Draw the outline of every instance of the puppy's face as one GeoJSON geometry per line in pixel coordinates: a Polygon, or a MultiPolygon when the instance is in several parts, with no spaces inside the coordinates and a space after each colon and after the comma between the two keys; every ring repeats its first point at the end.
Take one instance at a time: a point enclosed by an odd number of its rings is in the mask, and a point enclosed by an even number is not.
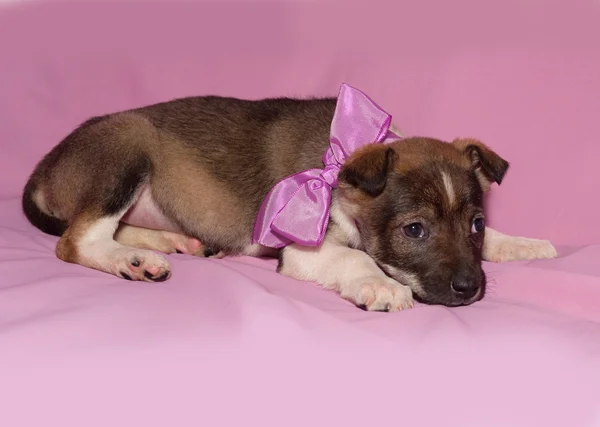
{"type": "Polygon", "coordinates": [[[486,278],[481,266],[481,257],[485,228],[485,218],[483,210],[483,194],[493,182],[501,183],[509,164],[477,140],[457,140],[450,144],[438,140],[422,138],[408,138],[388,145],[379,144],[368,146],[353,155],[342,168],[339,178],[339,190],[344,208],[356,219],[366,251],[386,273],[401,283],[410,286],[416,299],[426,303],[453,306],[469,304],[482,298],[485,292],[486,278]]]}

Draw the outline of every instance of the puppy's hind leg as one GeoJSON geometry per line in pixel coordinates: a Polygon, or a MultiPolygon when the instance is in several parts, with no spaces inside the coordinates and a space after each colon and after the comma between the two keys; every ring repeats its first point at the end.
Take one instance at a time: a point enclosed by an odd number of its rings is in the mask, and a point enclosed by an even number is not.
{"type": "Polygon", "coordinates": [[[182,234],[166,231],[150,229],[134,226],[127,224],[121,223],[115,234],[114,239],[121,244],[138,248],[156,250],[167,254],[178,253],[192,255],[202,257],[210,257],[219,258],[223,256],[222,252],[216,253],[210,248],[204,246],[200,240],[182,234]]]}
{"type": "Polygon", "coordinates": [[[121,277],[128,280],[140,280],[152,282],[166,281],[171,275],[169,265],[163,257],[149,250],[140,249],[124,245],[115,240],[114,236],[122,218],[136,200],[140,188],[147,179],[150,169],[150,161],[142,155],[133,155],[120,163],[116,174],[96,176],[97,186],[80,197],[76,214],[70,218],[68,227],[57,244],[56,255],[64,261],[78,264],[121,277]]]}
{"type": "Polygon", "coordinates": [[[58,243],[56,251],[58,257],[64,261],[78,264],[121,277],[128,280],[140,280],[152,282],[158,282],[166,280],[170,277],[170,267],[165,259],[152,251],[126,246],[114,240],[114,235],[121,217],[125,211],[112,215],[101,215],[90,213],[84,213],[76,217],[62,236],[58,243]]]}

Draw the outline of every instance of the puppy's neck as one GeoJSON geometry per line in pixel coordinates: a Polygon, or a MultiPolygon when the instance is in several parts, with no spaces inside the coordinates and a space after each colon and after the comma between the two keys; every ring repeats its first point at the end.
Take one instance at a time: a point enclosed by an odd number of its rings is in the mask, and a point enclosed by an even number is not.
{"type": "Polygon", "coordinates": [[[351,205],[334,190],[332,196],[329,225],[327,232],[327,238],[333,240],[338,243],[357,249],[362,249],[362,243],[359,231],[354,218],[351,205]]]}
{"type": "MultiPolygon", "coordinates": [[[[333,190],[330,212],[330,220],[327,232],[327,238],[341,244],[357,249],[364,249],[359,230],[355,220],[354,209],[351,203],[339,194],[338,190],[333,190]]],[[[401,131],[393,122],[390,126],[390,130],[401,138],[405,137],[401,131]]]]}

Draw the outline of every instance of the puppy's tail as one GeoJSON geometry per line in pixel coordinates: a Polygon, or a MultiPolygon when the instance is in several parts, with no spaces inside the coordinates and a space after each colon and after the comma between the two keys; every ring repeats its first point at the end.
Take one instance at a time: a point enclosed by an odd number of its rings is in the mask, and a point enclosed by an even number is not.
{"type": "Polygon", "coordinates": [[[42,189],[38,187],[39,176],[38,171],[35,171],[29,179],[23,190],[22,203],[22,208],[25,215],[29,222],[42,231],[55,236],[61,236],[67,228],[67,222],[51,215],[44,211],[47,207],[39,207],[35,200],[43,200],[43,197],[34,197],[35,193],[41,194],[42,189]]]}

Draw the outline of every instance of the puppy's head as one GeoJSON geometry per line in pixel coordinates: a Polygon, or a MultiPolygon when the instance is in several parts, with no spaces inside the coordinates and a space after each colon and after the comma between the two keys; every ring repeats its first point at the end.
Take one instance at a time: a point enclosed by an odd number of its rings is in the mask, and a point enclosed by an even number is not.
{"type": "Polygon", "coordinates": [[[450,143],[428,138],[409,138],[386,145],[377,144],[364,147],[348,159],[339,174],[339,198],[342,208],[355,219],[366,251],[386,273],[401,283],[410,286],[416,299],[426,303],[453,306],[469,304],[482,298],[485,292],[486,280],[481,264],[481,255],[485,229],[485,219],[483,209],[483,194],[493,182],[500,184],[509,166],[507,162],[480,142],[472,139],[460,139],[450,143]]]}

